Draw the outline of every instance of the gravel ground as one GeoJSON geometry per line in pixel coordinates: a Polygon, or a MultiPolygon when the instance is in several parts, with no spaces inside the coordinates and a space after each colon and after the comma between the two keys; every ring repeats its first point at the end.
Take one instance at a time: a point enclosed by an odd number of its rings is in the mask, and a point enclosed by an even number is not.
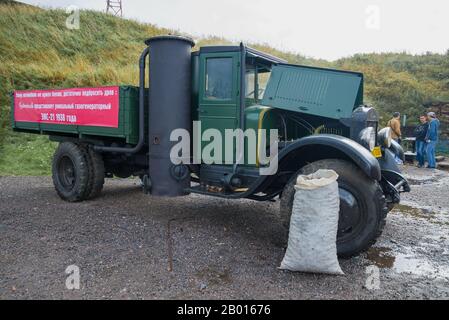
{"type": "Polygon", "coordinates": [[[277,218],[278,203],[259,203],[245,200],[231,201],[195,195],[174,199],[152,198],[141,193],[137,180],[108,180],[101,198],[97,200],[75,204],[66,203],[57,198],[49,177],[0,177],[0,299],[322,299],[366,299],[449,298],[449,173],[406,167],[405,171],[413,185],[412,193],[404,195],[404,203],[390,214],[384,234],[373,249],[359,257],[340,261],[345,276],[330,276],[294,273],[277,270],[284,254],[283,229],[277,218]],[[80,290],[68,290],[65,285],[67,275],[65,271],[70,264],[80,268],[81,286],[80,290]],[[378,289],[369,282],[379,269],[380,280],[378,289]]]}

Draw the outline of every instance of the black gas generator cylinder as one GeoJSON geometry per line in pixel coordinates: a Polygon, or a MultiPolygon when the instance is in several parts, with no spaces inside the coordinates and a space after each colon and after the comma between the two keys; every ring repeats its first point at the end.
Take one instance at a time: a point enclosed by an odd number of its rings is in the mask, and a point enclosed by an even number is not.
{"type": "Polygon", "coordinates": [[[149,174],[151,182],[151,194],[156,196],[173,197],[186,195],[185,188],[190,187],[190,174],[187,166],[173,163],[170,157],[170,151],[177,142],[170,142],[170,136],[173,130],[180,129],[185,129],[191,132],[192,123],[191,114],[191,48],[195,45],[192,40],[185,37],[168,35],[150,38],[145,42],[149,47],[150,64],[149,101],[149,174]]]}

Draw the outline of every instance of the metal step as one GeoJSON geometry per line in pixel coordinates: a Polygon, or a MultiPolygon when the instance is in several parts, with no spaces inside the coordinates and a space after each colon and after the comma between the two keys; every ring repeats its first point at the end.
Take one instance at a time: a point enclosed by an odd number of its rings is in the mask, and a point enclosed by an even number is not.
{"type": "Polygon", "coordinates": [[[198,186],[194,186],[185,189],[186,192],[205,195],[213,196],[223,198],[240,198],[240,195],[243,195],[249,189],[240,189],[241,191],[237,190],[237,191],[230,192],[226,192],[224,188],[218,188],[210,187],[209,185],[209,188],[201,185],[196,185],[198,186]]]}

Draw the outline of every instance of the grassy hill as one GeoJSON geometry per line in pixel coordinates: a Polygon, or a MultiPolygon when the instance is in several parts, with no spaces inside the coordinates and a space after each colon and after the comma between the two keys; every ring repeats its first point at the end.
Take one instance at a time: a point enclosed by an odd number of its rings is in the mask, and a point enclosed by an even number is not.
{"type": "MultiPolygon", "coordinates": [[[[118,84],[138,84],[138,57],[144,46],[143,42],[146,38],[157,35],[178,32],[115,17],[98,12],[81,11],[79,30],[70,30],[65,27],[66,13],[61,10],[44,10],[30,6],[16,6],[1,0],[0,8],[0,175],[28,174],[37,175],[49,174],[49,161],[55,146],[45,137],[12,133],[9,129],[9,92],[15,89],[73,87],[118,84]]],[[[286,59],[292,63],[331,67],[364,72],[366,77],[366,100],[376,106],[386,120],[386,114],[398,110],[413,117],[422,112],[421,106],[423,102],[434,99],[449,100],[449,52],[445,55],[430,54],[421,56],[415,56],[404,54],[370,54],[358,55],[331,63],[323,60],[311,59],[298,54],[282,52],[268,46],[259,44],[250,44],[254,47],[286,59]]],[[[223,39],[211,37],[204,39],[197,39],[197,46],[212,44],[225,44],[230,42],[223,39]]]]}

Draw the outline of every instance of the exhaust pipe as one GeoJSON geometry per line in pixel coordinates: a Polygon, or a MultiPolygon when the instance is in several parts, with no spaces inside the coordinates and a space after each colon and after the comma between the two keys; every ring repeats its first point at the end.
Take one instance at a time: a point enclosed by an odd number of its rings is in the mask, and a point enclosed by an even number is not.
{"type": "Polygon", "coordinates": [[[144,132],[145,130],[144,126],[145,122],[144,115],[145,88],[145,76],[146,58],[149,54],[150,50],[147,46],[140,56],[139,65],[139,137],[137,145],[131,148],[123,147],[114,147],[94,146],[94,150],[98,152],[123,153],[129,154],[133,154],[137,153],[141,150],[145,143],[145,136],[144,132]]]}

